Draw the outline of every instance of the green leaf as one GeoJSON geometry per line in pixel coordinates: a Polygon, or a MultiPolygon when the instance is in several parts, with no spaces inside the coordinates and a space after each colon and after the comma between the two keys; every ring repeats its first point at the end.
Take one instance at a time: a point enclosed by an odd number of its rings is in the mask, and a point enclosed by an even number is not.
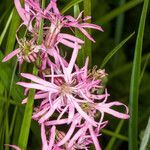
{"type": "Polygon", "coordinates": [[[12,118],[12,119],[9,132],[9,137],[11,137],[11,135],[12,135],[15,123],[17,113],[18,109],[18,107],[16,106],[13,113],[12,118]]]}
{"type": "Polygon", "coordinates": [[[103,129],[102,128],[102,133],[106,134],[107,135],[112,136],[124,141],[128,141],[128,137],[118,134],[109,130],[103,129]]]}
{"type": "Polygon", "coordinates": [[[18,138],[20,134],[20,130],[22,122],[22,117],[23,119],[22,115],[23,117],[23,113],[21,114],[19,110],[20,109],[18,106],[18,111],[16,115],[15,125],[14,126],[13,131],[12,135],[13,134],[12,136],[13,140],[12,138],[12,143],[16,145],[18,144],[18,138]]]}
{"type": "Polygon", "coordinates": [[[150,54],[148,54],[148,55],[145,62],[142,70],[141,73],[139,84],[140,84],[144,75],[144,73],[148,64],[150,58],[150,54]]]}
{"type": "Polygon", "coordinates": [[[144,1],[145,0],[133,0],[129,1],[128,3],[126,3],[123,5],[115,9],[103,17],[101,18],[97,21],[95,22],[98,22],[102,24],[104,24],[110,21],[116,17],[117,16],[124,12],[126,12],[126,11],[131,9],[144,1]]]}
{"type": "Polygon", "coordinates": [[[131,35],[130,35],[125,39],[118,45],[117,44],[117,48],[116,46],[112,51],[110,51],[106,57],[104,59],[102,63],[100,68],[104,68],[105,66],[115,53],[128,41],[134,34],[133,32],[131,35]]]}
{"type": "MultiPolygon", "coordinates": [[[[126,64],[120,68],[119,68],[113,72],[109,75],[109,79],[111,79],[117,76],[119,76],[126,73],[127,72],[128,72],[132,69],[133,63],[134,62],[130,62],[126,64]]],[[[150,54],[146,54],[146,56],[145,54],[142,58],[142,62],[146,61],[146,60],[148,56],[149,55],[150,55],[150,54]]]]}
{"type": "Polygon", "coordinates": [[[2,16],[1,14],[0,21],[0,25],[3,24],[4,18],[8,16],[9,16],[11,10],[11,6],[9,6],[9,7],[3,14],[2,16]]]}
{"type": "Polygon", "coordinates": [[[129,127],[129,150],[137,150],[138,148],[138,143],[137,138],[138,140],[138,104],[139,90],[139,86],[141,71],[141,62],[142,54],[143,38],[144,34],[145,24],[147,13],[149,0],[145,0],[144,3],[142,12],[140,21],[138,33],[136,43],[134,58],[132,73],[131,77],[130,90],[129,104],[130,108],[130,112],[129,127]]]}
{"type": "MultiPolygon", "coordinates": [[[[77,59],[77,62],[78,66],[82,67],[81,66],[83,65],[85,56],[84,52],[84,48],[82,47],[79,51],[77,59]]],[[[74,7],[74,17],[77,18],[80,12],[79,4],[76,4],[74,7]]],[[[83,33],[80,33],[82,32],[77,29],[75,29],[75,36],[83,40],[84,38],[83,33]]]]}
{"type": "MultiPolygon", "coordinates": [[[[124,25],[124,18],[125,16],[123,12],[122,14],[121,14],[117,17],[116,24],[115,38],[115,43],[118,44],[119,44],[119,43],[121,39],[124,25]]],[[[121,5],[125,4],[126,0],[120,0],[119,5],[119,6],[123,6],[121,5]]]]}
{"type": "Polygon", "coordinates": [[[67,4],[61,11],[62,15],[63,14],[67,11],[72,7],[77,4],[83,1],[84,0],[73,0],[67,4]]]}
{"type": "Polygon", "coordinates": [[[140,146],[140,150],[146,150],[147,146],[150,142],[150,118],[149,116],[149,120],[146,128],[144,133],[144,137],[143,138],[140,146]]]}
{"type": "MultiPolygon", "coordinates": [[[[84,64],[86,58],[89,57],[90,61],[89,65],[90,64],[91,66],[92,54],[92,45],[91,41],[84,36],[83,33],[81,33],[77,28],[75,31],[75,35],[81,39],[84,40],[84,46],[83,44],[82,49],[79,50],[79,52],[77,60],[78,65],[81,66],[84,64]]],[[[84,17],[89,16],[91,16],[91,0],[83,0],[84,12],[84,17]]],[[[77,5],[74,5],[74,15],[76,18],[79,14],[80,13],[79,4],[75,4],[77,5]]],[[[89,29],[88,28],[88,33],[91,34],[91,30],[89,29]]],[[[88,20],[89,23],[91,23],[91,20],[88,20]]]]}
{"type": "Polygon", "coordinates": [[[20,24],[21,19],[20,18],[16,9],[14,9],[14,13],[13,14],[11,23],[8,36],[8,40],[7,40],[5,53],[6,55],[11,52],[13,51],[15,45],[16,37],[16,32],[20,24]]]}
{"type": "MultiPolygon", "coordinates": [[[[112,137],[107,145],[106,150],[112,150],[115,142],[117,139],[117,137],[113,136],[112,137]]],[[[121,120],[118,125],[115,131],[114,135],[119,134],[120,130],[121,130],[124,123],[124,120],[121,120]]]]}
{"type": "MultiPolygon", "coordinates": [[[[84,36],[84,43],[85,41],[84,45],[83,49],[84,47],[84,59],[85,61],[86,57],[89,57],[89,64],[91,67],[92,63],[92,43],[88,38],[84,36]]],[[[85,0],[83,1],[84,9],[84,17],[89,16],[91,16],[91,0],[85,0]]],[[[91,33],[91,29],[89,29],[87,30],[90,35],[91,33]]],[[[91,20],[88,20],[88,23],[91,23],[91,20]]]]}
{"type": "Polygon", "coordinates": [[[8,19],[4,29],[3,30],[2,34],[0,36],[0,45],[1,45],[3,40],[5,36],[9,26],[12,19],[13,14],[14,10],[13,9],[8,19]]]}
{"type": "MultiPolygon", "coordinates": [[[[35,90],[33,89],[32,88],[29,92],[28,101],[26,105],[24,115],[22,124],[20,133],[19,138],[18,145],[21,149],[22,150],[26,150],[29,136],[30,129],[31,123],[32,115],[34,100],[35,90]]],[[[37,75],[38,71],[37,68],[34,67],[34,69],[33,74],[36,75],[37,75]]]]}

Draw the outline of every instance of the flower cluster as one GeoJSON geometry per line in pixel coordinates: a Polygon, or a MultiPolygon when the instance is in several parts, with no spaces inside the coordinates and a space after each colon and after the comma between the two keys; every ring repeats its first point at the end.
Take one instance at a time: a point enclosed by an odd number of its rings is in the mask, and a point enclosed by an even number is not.
{"type": "MultiPolygon", "coordinates": [[[[84,41],[73,35],[61,32],[63,28],[68,28],[72,32],[76,28],[80,30],[89,40],[95,42],[93,38],[88,33],[85,29],[89,28],[103,31],[101,27],[93,24],[87,23],[85,22],[91,17],[86,17],[82,20],[82,11],[76,19],[69,15],[63,16],[57,8],[56,0],[51,0],[48,6],[43,10],[40,6],[39,1],[33,0],[25,0],[24,7],[22,7],[19,0],[14,0],[17,9],[20,16],[23,21],[17,32],[17,35],[22,26],[26,26],[28,33],[22,38],[17,37],[19,47],[3,59],[4,62],[17,55],[20,66],[25,61],[31,63],[35,63],[40,58],[40,66],[38,66],[39,72],[38,76],[26,73],[21,73],[21,76],[32,81],[33,82],[18,82],[17,84],[25,87],[26,95],[30,89],[36,89],[34,110],[32,118],[37,121],[41,126],[42,150],[70,150],[83,149],[88,150],[91,144],[94,144],[96,150],[100,150],[101,149],[98,138],[100,134],[101,129],[105,127],[108,121],[104,121],[105,113],[109,114],[118,118],[125,119],[129,119],[128,109],[125,105],[117,101],[111,102],[107,101],[109,96],[106,87],[103,94],[99,91],[104,88],[101,84],[107,75],[104,70],[98,69],[95,67],[89,71],[88,65],[89,63],[88,57],[81,69],[76,63],[76,59],[84,41]],[[69,62],[61,54],[60,48],[61,44],[72,49],[72,53],[69,62]],[[41,20],[44,20],[42,43],[37,42],[38,41],[41,20]],[[114,106],[123,106],[125,109],[125,113],[119,112],[111,108],[114,106]]],[[[21,102],[24,104],[28,102],[28,97],[21,102]]]]}

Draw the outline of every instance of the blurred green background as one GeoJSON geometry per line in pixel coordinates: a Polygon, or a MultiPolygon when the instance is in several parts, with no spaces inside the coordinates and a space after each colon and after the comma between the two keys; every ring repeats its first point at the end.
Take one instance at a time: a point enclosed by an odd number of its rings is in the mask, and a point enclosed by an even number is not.
{"type": "MultiPolygon", "coordinates": [[[[92,31],[92,34],[97,43],[92,43],[92,66],[96,65],[99,69],[107,54],[113,49],[122,41],[135,31],[135,33],[111,58],[105,66],[106,71],[109,75],[108,78],[107,87],[110,94],[110,100],[117,100],[129,105],[130,86],[131,80],[132,66],[135,52],[135,48],[139,25],[143,4],[143,0],[91,0],[91,6],[92,22],[96,24],[101,25],[105,32],[92,31]]],[[[17,144],[25,106],[21,106],[21,100],[24,98],[23,93],[23,89],[14,84],[19,80],[21,80],[19,75],[18,68],[15,72],[16,60],[15,58],[7,63],[2,63],[1,61],[3,57],[14,49],[17,45],[15,39],[16,30],[21,22],[14,8],[13,0],[1,0],[0,3],[0,150],[7,149],[3,147],[4,143],[10,143],[17,144]]],[[[150,8],[149,6],[145,27],[143,44],[141,70],[144,70],[141,79],[138,101],[139,99],[138,118],[138,144],[140,145],[150,114],[150,67],[149,63],[150,39],[150,8]]],[[[121,150],[128,149],[128,130],[129,120],[121,121],[118,119],[108,116],[106,116],[105,120],[109,119],[109,123],[106,128],[102,131],[102,135],[99,139],[103,149],[121,150]]],[[[41,144],[40,139],[40,132],[39,127],[33,120],[31,124],[31,129],[29,137],[28,148],[30,150],[38,150],[41,144]]],[[[58,0],[59,8],[62,10],[67,9],[64,14],[70,14],[74,15],[73,8],[70,2],[78,2],[81,11],[85,9],[82,1],[69,0],[58,0]],[[66,7],[70,5],[70,10],[66,7]]],[[[29,64],[25,64],[25,69],[30,68],[29,64]]],[[[150,142],[146,148],[150,150],[150,142]]]]}

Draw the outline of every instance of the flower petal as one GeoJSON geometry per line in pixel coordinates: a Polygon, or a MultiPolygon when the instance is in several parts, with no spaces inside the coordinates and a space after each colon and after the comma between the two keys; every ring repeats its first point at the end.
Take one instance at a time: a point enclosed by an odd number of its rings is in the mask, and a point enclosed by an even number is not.
{"type": "Polygon", "coordinates": [[[7,61],[16,55],[20,52],[20,49],[17,49],[15,50],[6,56],[2,61],[2,62],[6,62],[7,61]]]}
{"type": "Polygon", "coordinates": [[[20,1],[21,0],[14,0],[14,1],[17,11],[19,14],[21,18],[24,22],[27,22],[27,19],[25,15],[25,11],[22,7],[20,1]]]}
{"type": "Polygon", "coordinates": [[[38,122],[41,124],[42,123],[51,117],[59,105],[60,101],[59,97],[57,100],[54,101],[56,101],[54,105],[53,103],[52,109],[51,107],[50,110],[42,117],[41,118],[38,122]]]}
{"type": "Polygon", "coordinates": [[[103,111],[104,112],[112,115],[118,118],[124,119],[128,119],[129,118],[128,111],[128,107],[125,105],[119,102],[110,102],[112,103],[100,104],[98,108],[99,111],[103,111]],[[125,106],[126,110],[126,112],[124,113],[119,112],[110,108],[112,106],[125,106]]]}
{"type": "MultiPolygon", "coordinates": [[[[72,42],[65,39],[59,39],[59,42],[71,48],[74,48],[75,47],[75,43],[72,42]]],[[[78,49],[81,49],[81,47],[82,46],[78,45],[78,49]]]]}
{"type": "Polygon", "coordinates": [[[81,23],[83,24],[79,24],[84,28],[90,28],[102,31],[104,30],[99,26],[94,24],[88,23],[81,23]]]}
{"type": "Polygon", "coordinates": [[[62,119],[58,120],[54,120],[45,122],[45,125],[48,126],[55,125],[59,125],[66,124],[68,121],[68,119],[62,119]]]}
{"type": "Polygon", "coordinates": [[[55,92],[58,91],[53,88],[48,87],[38,84],[32,83],[18,82],[17,84],[24,87],[34,89],[45,91],[51,91],[55,92]]]}
{"type": "Polygon", "coordinates": [[[101,150],[101,148],[98,141],[96,134],[95,134],[92,126],[90,125],[88,125],[89,130],[92,138],[93,140],[94,145],[96,150],[101,150]]]}
{"type": "Polygon", "coordinates": [[[55,88],[56,86],[57,88],[57,86],[49,82],[44,80],[39,77],[35,76],[31,74],[25,73],[21,73],[21,77],[22,76],[25,78],[29,79],[34,82],[38,83],[42,85],[55,88]]]}
{"type": "Polygon", "coordinates": [[[42,146],[42,150],[47,150],[48,149],[48,145],[46,135],[45,126],[43,122],[41,125],[41,132],[42,146]]]}
{"type": "Polygon", "coordinates": [[[69,34],[61,33],[60,32],[59,37],[72,41],[72,42],[76,42],[80,44],[84,44],[84,41],[76,37],[69,34]]]}
{"type": "Polygon", "coordinates": [[[97,122],[96,122],[86,114],[78,104],[78,103],[75,102],[75,98],[73,101],[72,99],[72,102],[74,105],[79,114],[88,122],[94,126],[97,126],[97,122]]]}
{"type": "Polygon", "coordinates": [[[48,150],[52,150],[52,148],[54,145],[56,132],[56,127],[54,126],[52,126],[50,136],[49,140],[50,138],[49,143],[48,150]]]}
{"type": "Polygon", "coordinates": [[[64,145],[71,137],[75,129],[77,123],[76,119],[71,125],[70,128],[65,136],[57,145],[60,146],[64,145]]]}

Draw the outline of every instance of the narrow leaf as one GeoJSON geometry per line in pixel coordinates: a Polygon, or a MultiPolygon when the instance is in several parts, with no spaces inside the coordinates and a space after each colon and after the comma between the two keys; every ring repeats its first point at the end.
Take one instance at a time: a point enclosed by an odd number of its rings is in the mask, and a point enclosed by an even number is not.
{"type": "MultiPolygon", "coordinates": [[[[85,56],[84,51],[84,50],[82,47],[79,51],[77,59],[77,62],[78,66],[82,67],[81,66],[83,65],[85,56]]],[[[74,7],[74,17],[76,17],[77,18],[80,13],[79,3],[78,5],[77,3],[74,7]]],[[[81,39],[84,39],[84,37],[82,33],[77,29],[75,29],[75,36],[81,39]]]]}
{"type": "Polygon", "coordinates": [[[1,35],[0,36],[0,45],[1,45],[3,40],[5,36],[11,21],[13,14],[14,10],[13,9],[8,19],[4,29],[1,35]]]}
{"type": "MultiPolygon", "coordinates": [[[[120,68],[119,68],[113,72],[109,75],[109,79],[111,79],[115,77],[130,71],[132,69],[133,63],[134,62],[130,62],[126,64],[120,68]]],[[[142,62],[146,61],[146,60],[148,56],[149,55],[150,55],[150,54],[146,54],[146,56],[145,54],[142,58],[142,62]]]]}
{"type": "MultiPolygon", "coordinates": [[[[26,105],[24,115],[22,124],[20,133],[19,138],[18,145],[21,149],[22,150],[26,150],[29,136],[31,121],[33,108],[34,100],[35,91],[36,90],[32,89],[29,91],[28,102],[26,105]]],[[[37,75],[38,71],[36,67],[34,67],[33,72],[34,75],[37,75]]]]}
{"type": "Polygon", "coordinates": [[[109,13],[105,15],[105,16],[101,18],[97,21],[95,22],[101,22],[99,23],[104,24],[110,21],[116,17],[117,16],[124,12],[127,12],[125,11],[129,10],[133,8],[144,1],[145,0],[133,0],[129,1],[128,3],[126,3],[123,5],[115,9],[109,13]]]}
{"type": "MultiPolygon", "coordinates": [[[[92,43],[88,38],[84,36],[84,39],[85,43],[83,49],[84,47],[84,58],[85,56],[84,60],[86,57],[89,57],[89,63],[91,67],[92,63],[92,43]]],[[[91,5],[92,1],[90,0],[84,0],[83,3],[84,1],[83,5],[84,3],[84,17],[89,16],[91,16],[91,5]]],[[[91,34],[91,29],[88,29],[88,33],[91,34]]],[[[91,20],[88,20],[88,23],[91,23],[91,20]]]]}
{"type": "Polygon", "coordinates": [[[150,142],[150,118],[149,116],[149,120],[146,128],[144,133],[144,137],[143,138],[140,146],[140,150],[146,150],[147,146],[150,142]]]}
{"type": "Polygon", "coordinates": [[[130,35],[118,45],[117,44],[117,48],[116,46],[112,51],[110,51],[106,57],[104,59],[101,65],[101,68],[105,68],[104,67],[112,57],[126,42],[135,34],[133,33],[130,35]]]}
{"type": "Polygon", "coordinates": [[[67,11],[72,7],[77,4],[83,1],[84,0],[73,0],[67,4],[61,11],[62,15],[63,14],[67,11]]]}
{"type": "Polygon", "coordinates": [[[8,39],[6,45],[5,55],[6,55],[11,52],[13,51],[15,45],[16,37],[16,32],[20,24],[20,20],[21,20],[19,17],[18,13],[16,9],[15,8],[12,16],[12,20],[10,26],[8,35],[8,39]]]}
{"type": "Polygon", "coordinates": [[[148,64],[150,58],[150,54],[148,54],[148,55],[145,62],[142,70],[141,73],[139,84],[141,83],[144,73],[148,64]]]}
{"type": "Polygon", "coordinates": [[[136,43],[134,58],[132,73],[131,77],[130,92],[129,102],[130,110],[129,128],[129,150],[137,150],[138,148],[138,140],[137,142],[138,136],[138,102],[139,90],[139,86],[141,71],[141,62],[142,54],[143,38],[144,34],[145,24],[147,13],[149,0],[145,0],[144,3],[142,12],[140,21],[138,33],[136,43]]]}
{"type": "MultiPolygon", "coordinates": [[[[117,140],[117,137],[113,136],[112,137],[107,145],[106,150],[112,150],[116,140],[117,140]]],[[[124,120],[121,120],[118,125],[115,131],[114,135],[119,134],[120,131],[124,123],[124,120]]]]}
{"type": "Polygon", "coordinates": [[[103,129],[102,128],[102,133],[107,135],[112,136],[124,141],[128,141],[128,137],[115,133],[109,130],[103,129]]]}

